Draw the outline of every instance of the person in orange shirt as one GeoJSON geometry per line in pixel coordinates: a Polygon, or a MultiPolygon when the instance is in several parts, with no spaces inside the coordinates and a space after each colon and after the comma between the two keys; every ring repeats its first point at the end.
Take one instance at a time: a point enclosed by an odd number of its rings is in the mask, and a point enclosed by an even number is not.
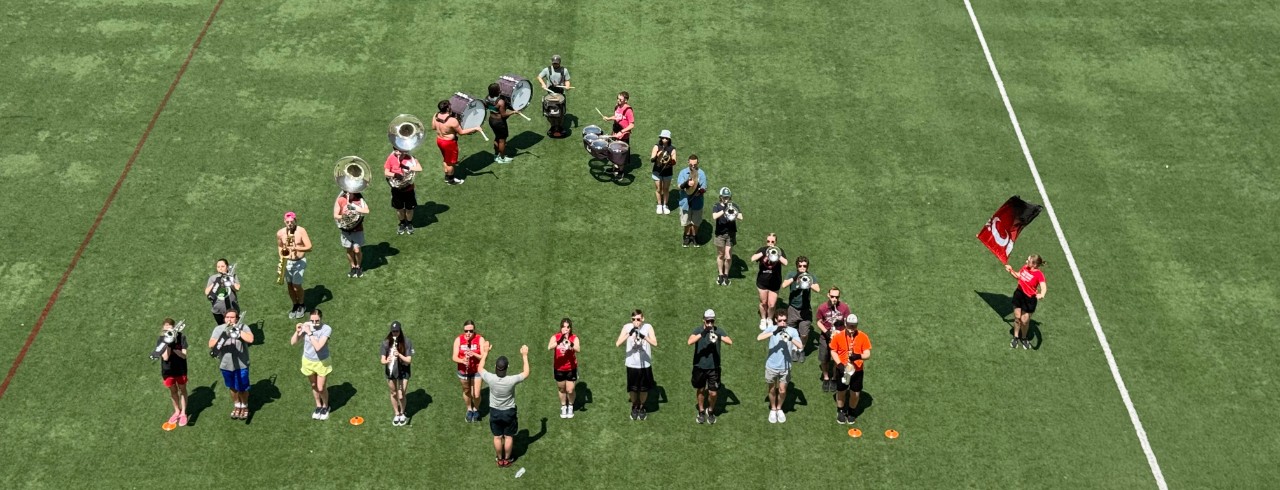
{"type": "Polygon", "coordinates": [[[854,424],[854,409],[858,406],[860,392],[862,391],[864,362],[871,357],[871,344],[867,335],[858,329],[858,317],[852,313],[842,320],[838,319],[834,323],[835,332],[832,336],[830,343],[831,357],[836,364],[836,389],[835,400],[837,412],[837,422],[841,424],[854,424]]]}

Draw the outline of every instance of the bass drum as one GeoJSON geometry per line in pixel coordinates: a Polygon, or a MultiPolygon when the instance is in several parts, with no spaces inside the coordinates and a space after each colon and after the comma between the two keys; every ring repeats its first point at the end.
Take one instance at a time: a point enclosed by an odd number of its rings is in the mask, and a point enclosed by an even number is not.
{"type": "Polygon", "coordinates": [[[486,118],[486,107],[482,101],[461,92],[457,92],[451,98],[449,102],[451,111],[459,120],[462,129],[468,129],[480,127],[484,122],[486,118]]]}
{"type": "Polygon", "coordinates": [[[530,81],[518,75],[512,74],[507,74],[498,78],[496,82],[499,86],[500,94],[508,99],[511,103],[511,109],[517,111],[522,111],[530,104],[532,97],[532,86],[530,81]]]}

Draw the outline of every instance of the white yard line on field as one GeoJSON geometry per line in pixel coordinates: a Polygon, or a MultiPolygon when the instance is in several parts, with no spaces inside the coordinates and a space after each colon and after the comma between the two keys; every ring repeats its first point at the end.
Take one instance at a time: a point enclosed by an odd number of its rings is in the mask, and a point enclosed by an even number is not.
{"type": "Polygon", "coordinates": [[[991,72],[993,76],[1027,163],[1078,288],[1094,330],[1102,348],[1111,372],[1156,482],[1160,490],[1167,490],[1168,487],[1141,421],[1122,377],[1111,349],[1063,231],[1052,205],[1015,113],[972,6],[969,0],[963,0],[991,72]]]}

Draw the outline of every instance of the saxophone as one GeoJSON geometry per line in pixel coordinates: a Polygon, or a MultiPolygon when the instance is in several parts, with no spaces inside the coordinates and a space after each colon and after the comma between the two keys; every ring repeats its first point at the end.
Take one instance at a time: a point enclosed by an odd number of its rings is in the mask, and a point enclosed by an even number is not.
{"type": "Polygon", "coordinates": [[[280,285],[284,284],[284,279],[285,271],[291,248],[293,244],[294,237],[294,233],[287,231],[287,235],[285,247],[280,253],[281,256],[277,271],[277,277],[276,284],[280,285]]]}

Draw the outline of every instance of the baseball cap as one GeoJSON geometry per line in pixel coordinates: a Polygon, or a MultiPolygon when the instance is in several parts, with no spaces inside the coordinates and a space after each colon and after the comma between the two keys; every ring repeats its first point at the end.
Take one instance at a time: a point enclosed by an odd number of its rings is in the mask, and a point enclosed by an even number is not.
{"type": "Polygon", "coordinates": [[[296,220],[296,215],[293,211],[289,211],[284,214],[284,218],[286,221],[291,220],[296,220]]]}
{"type": "Polygon", "coordinates": [[[845,323],[851,325],[857,325],[859,321],[856,314],[850,313],[845,319],[845,323]]]}
{"type": "Polygon", "coordinates": [[[496,360],[495,369],[498,376],[502,377],[506,375],[507,370],[509,366],[509,362],[508,357],[502,356],[496,360]]]}
{"type": "Polygon", "coordinates": [[[665,129],[660,131],[659,138],[662,138],[671,139],[671,132],[665,129]]]}
{"type": "Polygon", "coordinates": [[[555,64],[561,63],[562,60],[560,55],[556,54],[551,57],[551,61],[554,65],[555,64]]]}
{"type": "Polygon", "coordinates": [[[398,332],[402,330],[402,324],[398,321],[393,321],[390,325],[390,331],[393,332],[398,332]]]}
{"type": "Polygon", "coordinates": [[[730,189],[726,186],[727,187],[722,187],[719,191],[719,196],[723,198],[727,198],[732,196],[732,193],[730,189]]]}
{"type": "Polygon", "coordinates": [[[706,309],[704,313],[704,319],[715,319],[716,317],[714,310],[710,309],[706,309]]]}

